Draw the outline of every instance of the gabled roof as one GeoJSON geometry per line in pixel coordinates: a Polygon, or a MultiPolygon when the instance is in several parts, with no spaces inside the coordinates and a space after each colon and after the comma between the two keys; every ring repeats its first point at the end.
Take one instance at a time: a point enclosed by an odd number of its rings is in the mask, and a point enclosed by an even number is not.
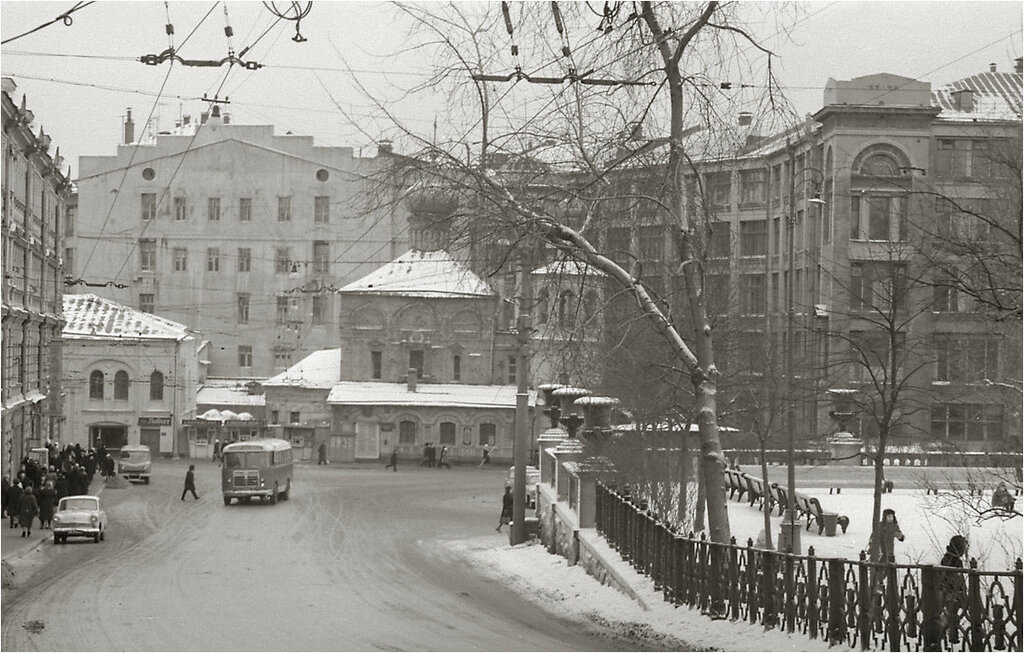
{"type": "Polygon", "coordinates": [[[475,274],[463,263],[444,251],[427,252],[418,250],[411,250],[364,277],[343,287],[339,292],[349,294],[407,296],[416,297],[493,297],[494,293],[487,283],[475,274]]]}
{"type": "Polygon", "coordinates": [[[932,104],[942,109],[940,119],[961,120],[981,119],[994,120],[1020,120],[1022,115],[1022,75],[1018,73],[1000,72],[983,72],[951,83],[932,92],[932,104]],[[972,111],[962,111],[957,108],[953,93],[965,89],[973,90],[972,111]]]}
{"type": "MultiPolygon", "coordinates": [[[[326,402],[335,405],[378,406],[405,406],[451,408],[476,408],[515,409],[517,389],[515,385],[422,384],[418,384],[416,391],[409,391],[407,383],[365,382],[342,382],[334,385],[326,402]]],[[[531,390],[528,401],[531,406],[536,405],[536,393],[531,390]]]]}
{"type": "Polygon", "coordinates": [[[315,351],[280,374],[274,376],[263,382],[262,386],[316,388],[329,389],[341,379],[341,348],[315,351]]]}
{"type": "Polygon", "coordinates": [[[186,326],[155,315],[137,310],[91,294],[63,295],[63,310],[65,322],[61,335],[66,338],[111,338],[128,337],[133,338],[182,340],[190,335],[186,326]]]}

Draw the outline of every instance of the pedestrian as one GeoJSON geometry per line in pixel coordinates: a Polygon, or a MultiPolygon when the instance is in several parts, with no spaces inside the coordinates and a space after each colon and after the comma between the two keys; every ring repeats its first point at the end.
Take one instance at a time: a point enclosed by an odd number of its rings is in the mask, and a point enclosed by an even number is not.
{"type": "Polygon", "coordinates": [[[482,467],[483,465],[490,464],[490,451],[488,445],[484,445],[482,453],[482,460],[478,467],[482,467]]]}
{"type": "Polygon", "coordinates": [[[52,522],[56,500],[56,495],[53,484],[48,480],[39,492],[37,503],[38,501],[40,528],[45,529],[49,528],[52,529],[52,522]]]}
{"type": "Polygon", "coordinates": [[[385,467],[385,469],[392,468],[394,472],[397,472],[398,452],[396,447],[391,454],[389,459],[389,463],[385,467]]]}
{"type": "Polygon", "coordinates": [[[881,522],[878,529],[880,541],[879,562],[895,563],[894,548],[894,541],[897,540],[903,542],[905,538],[899,526],[894,509],[884,509],[881,522]]]}
{"type": "Polygon", "coordinates": [[[213,446],[213,450],[212,459],[213,461],[217,461],[221,460],[221,444],[219,439],[215,439],[213,446]]]}
{"type": "Polygon", "coordinates": [[[11,485],[7,492],[7,503],[10,528],[15,528],[18,520],[18,510],[20,498],[23,491],[21,483],[17,478],[11,485]]]}
{"type": "Polygon", "coordinates": [[[439,453],[439,457],[438,468],[443,467],[447,468],[451,468],[448,458],[449,454],[448,450],[446,446],[442,446],[442,447],[439,453]]]}
{"type": "Polygon", "coordinates": [[[419,466],[430,466],[431,443],[427,442],[424,446],[423,453],[423,459],[419,466]]]}
{"type": "Polygon", "coordinates": [[[5,475],[2,480],[2,487],[0,487],[0,516],[6,516],[8,507],[7,502],[8,490],[10,489],[11,485],[9,478],[5,475]]]}
{"type": "Polygon", "coordinates": [[[437,455],[437,451],[436,446],[432,443],[429,444],[428,458],[429,462],[428,467],[433,469],[436,465],[437,455]]]}
{"type": "Polygon", "coordinates": [[[321,442],[318,448],[318,465],[328,464],[326,442],[321,442]]]}
{"type": "Polygon", "coordinates": [[[958,534],[952,537],[940,562],[940,566],[952,568],[948,570],[942,570],[939,583],[940,605],[942,609],[940,616],[940,625],[947,633],[947,637],[950,643],[959,643],[959,626],[960,616],[966,605],[966,585],[963,572],[964,562],[963,558],[967,553],[969,546],[967,538],[958,534]]]}
{"type": "Polygon", "coordinates": [[[194,464],[188,466],[189,467],[185,477],[184,488],[180,499],[184,502],[186,493],[191,491],[196,501],[199,500],[196,490],[194,475],[194,464]]]}
{"type": "Polygon", "coordinates": [[[22,531],[22,537],[31,536],[31,530],[34,518],[39,514],[39,508],[31,486],[25,488],[18,502],[18,516],[22,531]]]}
{"type": "Polygon", "coordinates": [[[1008,490],[1005,482],[1000,482],[992,494],[991,503],[992,508],[998,510],[1013,511],[1015,500],[1008,490]]]}
{"type": "Polygon", "coordinates": [[[499,520],[499,524],[495,531],[500,532],[503,525],[510,524],[512,520],[514,499],[512,492],[512,486],[506,484],[505,489],[505,493],[502,498],[502,508],[499,520]]]}

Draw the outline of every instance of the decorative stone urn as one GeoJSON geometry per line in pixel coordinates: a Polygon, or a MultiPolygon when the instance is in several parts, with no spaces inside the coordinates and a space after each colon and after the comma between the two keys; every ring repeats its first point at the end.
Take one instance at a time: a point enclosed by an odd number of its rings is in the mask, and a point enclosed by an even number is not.
{"type": "Polygon", "coordinates": [[[863,442],[847,430],[846,424],[854,415],[854,404],[852,399],[858,390],[846,388],[833,388],[827,390],[832,400],[832,408],[829,413],[830,417],[837,423],[838,428],[836,433],[829,439],[830,455],[830,465],[859,466],[863,442]]]}

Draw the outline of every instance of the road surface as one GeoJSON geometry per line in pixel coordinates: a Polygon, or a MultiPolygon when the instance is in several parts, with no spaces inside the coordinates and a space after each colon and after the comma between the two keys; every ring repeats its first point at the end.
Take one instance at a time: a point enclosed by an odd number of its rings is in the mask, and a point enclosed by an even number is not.
{"type": "Polygon", "coordinates": [[[391,650],[635,650],[650,644],[623,640],[608,631],[565,621],[469,569],[443,545],[446,540],[493,535],[496,547],[508,541],[495,532],[504,470],[467,468],[440,470],[407,466],[394,473],[380,466],[324,467],[297,464],[291,499],[274,505],[246,504],[223,505],[219,491],[219,468],[212,463],[199,462],[196,477],[201,501],[179,500],[186,462],[157,461],[151,484],[102,491],[111,526],[103,544],[75,538],[66,545],[46,545],[18,561],[18,588],[3,592],[2,650],[248,650],[252,651],[391,650]]]}

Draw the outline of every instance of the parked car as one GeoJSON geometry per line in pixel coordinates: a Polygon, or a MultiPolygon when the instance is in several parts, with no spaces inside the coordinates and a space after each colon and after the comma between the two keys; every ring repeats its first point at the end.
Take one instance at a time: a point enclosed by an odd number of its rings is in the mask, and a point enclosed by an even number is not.
{"type": "Polygon", "coordinates": [[[107,523],[107,518],[99,497],[88,495],[73,495],[61,499],[53,518],[53,535],[55,544],[67,542],[68,537],[72,536],[91,537],[97,543],[105,539],[105,531],[107,523]]]}
{"type": "Polygon", "coordinates": [[[123,477],[129,480],[139,480],[146,484],[150,483],[151,463],[150,447],[143,445],[126,445],[121,448],[118,467],[118,473],[123,477]]]}
{"type": "MultiPolygon", "coordinates": [[[[526,479],[527,507],[532,509],[536,508],[537,486],[540,482],[540,473],[539,468],[527,465],[526,468],[526,479]]],[[[504,485],[514,486],[514,481],[515,467],[511,466],[504,485]]]]}

